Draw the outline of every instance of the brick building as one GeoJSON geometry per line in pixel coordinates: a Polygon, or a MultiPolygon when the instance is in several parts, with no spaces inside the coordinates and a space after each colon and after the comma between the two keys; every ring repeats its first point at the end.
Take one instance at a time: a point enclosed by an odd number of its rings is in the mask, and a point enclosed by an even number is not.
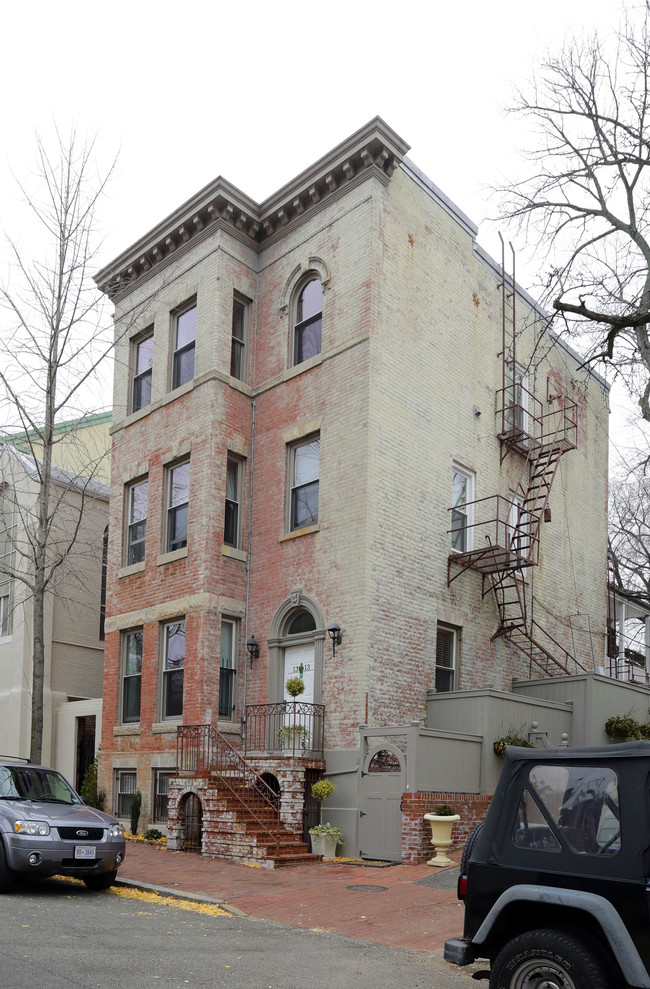
{"type": "Polygon", "coordinates": [[[259,205],[219,177],[99,273],[96,280],[116,305],[116,348],[101,782],[113,811],[125,818],[135,788],[143,794],[143,821],[162,828],[178,846],[200,830],[205,851],[226,852],[245,843],[217,833],[236,812],[218,804],[234,771],[233,749],[269,784],[284,821],[298,831],[309,816],[309,782],[324,772],[338,787],[325,812],[345,832],[347,852],[398,858],[424,838],[398,810],[404,793],[418,809],[438,793],[489,794],[493,773],[466,776],[461,747],[488,758],[473,721],[437,726],[441,697],[484,691],[509,699],[513,681],[580,674],[604,664],[606,611],[607,386],[564,345],[550,337],[533,302],[476,243],[476,227],[406,156],[407,144],[378,117],[259,205]],[[292,672],[302,677],[306,688],[294,709],[284,685],[292,672]],[[181,773],[175,780],[179,738],[181,773]]]}

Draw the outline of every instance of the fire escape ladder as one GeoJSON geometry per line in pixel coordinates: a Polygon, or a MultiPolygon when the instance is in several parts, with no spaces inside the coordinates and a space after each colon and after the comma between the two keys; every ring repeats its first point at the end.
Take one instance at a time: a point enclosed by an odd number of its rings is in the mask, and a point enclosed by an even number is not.
{"type": "Polygon", "coordinates": [[[249,762],[212,725],[190,725],[177,728],[177,770],[180,775],[204,776],[211,779],[230,799],[248,821],[252,822],[264,842],[273,849],[276,856],[280,856],[280,845],[296,837],[281,824],[277,802],[277,796],[249,762]]]}

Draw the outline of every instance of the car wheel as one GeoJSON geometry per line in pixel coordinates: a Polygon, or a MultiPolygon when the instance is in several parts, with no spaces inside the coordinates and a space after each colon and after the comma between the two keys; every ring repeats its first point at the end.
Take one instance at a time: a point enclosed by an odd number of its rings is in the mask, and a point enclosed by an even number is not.
{"type": "Polygon", "coordinates": [[[6,856],[2,840],[0,840],[0,893],[4,893],[8,892],[13,888],[15,880],[15,873],[7,866],[6,856]]]}
{"type": "Polygon", "coordinates": [[[97,875],[87,876],[83,880],[88,889],[95,891],[102,891],[108,889],[115,881],[117,874],[117,869],[97,875]]]}
{"type": "Polygon", "coordinates": [[[506,944],[494,961],[490,976],[490,989],[580,989],[608,989],[611,983],[596,952],[576,938],[552,929],[542,929],[526,932],[516,937],[506,944]]]}
{"type": "Polygon", "coordinates": [[[464,876],[467,872],[467,869],[471,855],[477,842],[478,838],[483,827],[483,823],[478,823],[474,828],[466,840],[461,857],[460,870],[460,874],[464,876]]]}

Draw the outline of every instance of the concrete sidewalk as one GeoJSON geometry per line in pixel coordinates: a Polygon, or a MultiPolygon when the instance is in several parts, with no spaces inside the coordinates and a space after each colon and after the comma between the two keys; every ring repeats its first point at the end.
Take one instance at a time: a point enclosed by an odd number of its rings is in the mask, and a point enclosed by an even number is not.
{"type": "Polygon", "coordinates": [[[446,938],[463,932],[463,909],[456,897],[457,869],[438,870],[426,865],[374,867],[347,863],[327,862],[270,870],[250,867],[182,852],[173,852],[134,842],[128,842],[125,860],[118,873],[118,881],[180,896],[185,894],[213,901],[247,915],[303,928],[319,930],[378,944],[424,952],[441,949],[446,938]]]}

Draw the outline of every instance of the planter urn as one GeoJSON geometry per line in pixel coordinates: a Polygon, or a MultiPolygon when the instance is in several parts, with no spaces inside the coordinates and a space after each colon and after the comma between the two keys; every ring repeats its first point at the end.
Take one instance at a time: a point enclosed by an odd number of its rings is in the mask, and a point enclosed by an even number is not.
{"type": "Polygon", "coordinates": [[[444,816],[428,813],[423,818],[430,823],[432,835],[431,843],[434,847],[435,856],[426,863],[433,867],[445,867],[455,863],[448,857],[447,852],[452,842],[451,837],[453,825],[460,820],[460,816],[456,814],[444,816]]]}
{"type": "Polygon", "coordinates": [[[336,855],[336,847],[338,843],[336,839],[325,835],[314,834],[310,832],[312,851],[313,854],[321,855],[325,858],[334,858],[336,855]]]}

